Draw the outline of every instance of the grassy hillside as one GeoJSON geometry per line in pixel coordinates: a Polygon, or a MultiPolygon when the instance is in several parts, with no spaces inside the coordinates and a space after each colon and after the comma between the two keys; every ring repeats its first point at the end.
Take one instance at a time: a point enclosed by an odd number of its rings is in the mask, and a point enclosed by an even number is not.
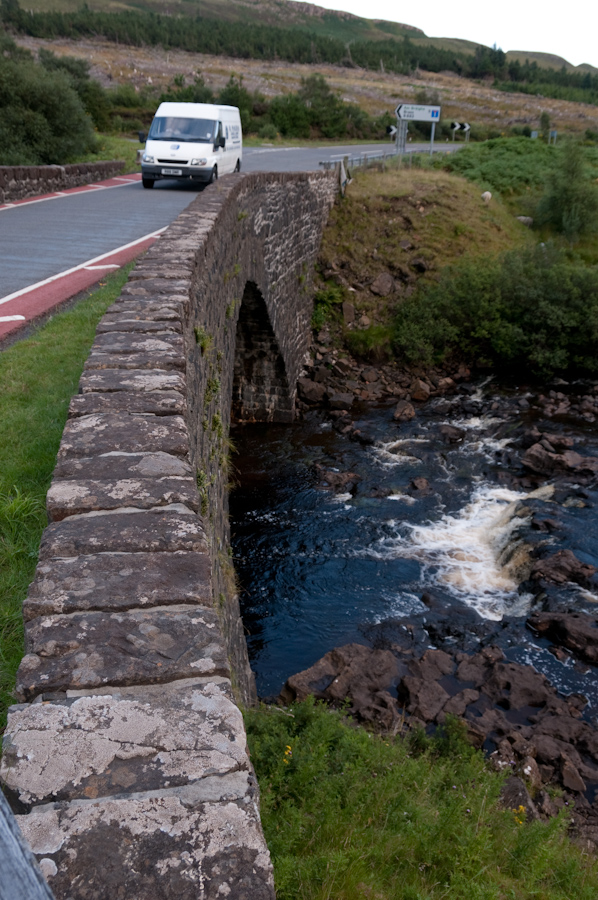
{"type": "MultiPolygon", "coordinates": [[[[90,0],[86,5],[92,10],[116,12],[126,10],[144,10],[171,15],[200,16],[228,22],[243,22],[307,30],[319,36],[328,37],[348,43],[356,41],[371,41],[408,38],[420,46],[430,46],[457,54],[473,55],[479,44],[454,37],[431,38],[414,25],[359,17],[347,12],[327,10],[317,5],[289,0],[203,0],[199,3],[195,0],[90,0]]],[[[508,62],[518,60],[523,64],[526,58],[544,68],[559,69],[563,66],[570,72],[598,72],[594,67],[586,65],[575,67],[560,57],[546,53],[516,50],[507,52],[508,62]]],[[[35,12],[59,11],[74,12],[81,8],[81,0],[28,0],[27,8],[35,12]]]]}
{"type": "MultiPolygon", "coordinates": [[[[318,34],[347,42],[358,40],[386,40],[390,37],[419,36],[425,37],[424,32],[409,25],[362,18],[348,13],[329,10],[311,4],[296,2],[292,0],[254,0],[250,3],[237,0],[201,0],[200,4],[192,0],[123,0],[89,0],[89,9],[114,12],[126,9],[143,10],[172,15],[200,16],[230,22],[259,23],[287,28],[292,27],[302,28],[318,34]]],[[[26,7],[36,12],[57,11],[74,12],[81,7],[80,0],[31,0],[26,7]]]]}

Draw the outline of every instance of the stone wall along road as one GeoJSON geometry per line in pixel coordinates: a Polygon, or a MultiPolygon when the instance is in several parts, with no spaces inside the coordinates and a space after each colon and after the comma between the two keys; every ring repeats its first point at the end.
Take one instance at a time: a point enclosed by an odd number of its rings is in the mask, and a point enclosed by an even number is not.
{"type": "Polygon", "coordinates": [[[336,187],[335,176],[315,174],[227,176],[199,196],[137,265],[121,295],[100,322],[63,435],[47,505],[50,524],[43,534],[36,576],[24,605],[26,648],[5,735],[1,777],[20,826],[58,900],[272,900],[272,871],[259,817],[258,795],[237,700],[249,704],[256,698],[239,612],[229,545],[227,494],[230,417],[245,421],[292,421],[296,383],[310,341],[311,273],[336,187]]]}
{"type": "Polygon", "coordinates": [[[50,193],[89,184],[121,174],[125,167],[124,161],[103,161],[99,162],[74,164],[62,166],[57,165],[47,166],[0,166],[0,203],[9,203],[29,197],[50,193]]]}

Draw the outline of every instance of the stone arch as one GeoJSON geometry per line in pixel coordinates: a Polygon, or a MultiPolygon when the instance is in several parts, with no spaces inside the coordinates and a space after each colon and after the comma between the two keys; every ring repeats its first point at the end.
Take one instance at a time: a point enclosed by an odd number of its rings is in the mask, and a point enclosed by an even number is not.
{"type": "Polygon", "coordinates": [[[292,422],[294,404],[283,356],[274,332],[265,300],[254,282],[248,281],[245,286],[237,323],[231,411],[232,420],[240,422],[292,422]]]}

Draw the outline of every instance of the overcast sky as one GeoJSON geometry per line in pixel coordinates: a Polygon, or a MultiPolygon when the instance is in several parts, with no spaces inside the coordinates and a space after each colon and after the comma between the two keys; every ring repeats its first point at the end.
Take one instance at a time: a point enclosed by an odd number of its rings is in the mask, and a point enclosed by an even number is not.
{"type": "Polygon", "coordinates": [[[454,37],[466,39],[491,46],[495,43],[504,50],[542,51],[559,55],[576,65],[586,62],[598,67],[598,0],[572,0],[568,3],[545,2],[541,4],[534,0],[502,0],[492,3],[486,0],[426,0],[422,3],[398,3],[394,0],[313,0],[316,4],[327,8],[351,12],[362,17],[384,19],[416,26],[432,37],[454,37]]]}

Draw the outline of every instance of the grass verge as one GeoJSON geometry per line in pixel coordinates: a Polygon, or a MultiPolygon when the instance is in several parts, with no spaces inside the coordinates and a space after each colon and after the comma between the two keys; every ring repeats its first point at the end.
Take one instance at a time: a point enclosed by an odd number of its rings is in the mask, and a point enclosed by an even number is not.
{"type": "Polygon", "coordinates": [[[46,524],[45,501],[71,397],[76,391],[80,375],[94,337],[98,321],[119,294],[133,264],[105,278],[105,283],[70,310],[58,314],[29,337],[0,353],[0,419],[2,426],[0,437],[0,728],[4,725],[7,706],[11,704],[16,672],[23,652],[22,603],[34,574],[41,535],[46,524]]]}
{"type": "Polygon", "coordinates": [[[382,738],[344,721],[341,715],[309,700],[288,709],[262,707],[245,713],[251,756],[261,788],[262,821],[273,860],[278,900],[533,900],[593,900],[598,894],[598,861],[583,854],[566,838],[567,813],[547,823],[524,823],[519,811],[501,809],[499,797],[503,776],[488,769],[482,754],[465,743],[457,723],[450,723],[444,736],[431,741],[422,732],[409,738],[382,738]]]}
{"type": "Polygon", "coordinates": [[[98,133],[96,135],[97,142],[95,151],[78,157],[73,161],[77,163],[86,163],[102,161],[125,160],[125,165],[124,173],[140,172],[140,168],[135,161],[137,152],[143,145],[124,136],[120,136],[98,133]]]}

